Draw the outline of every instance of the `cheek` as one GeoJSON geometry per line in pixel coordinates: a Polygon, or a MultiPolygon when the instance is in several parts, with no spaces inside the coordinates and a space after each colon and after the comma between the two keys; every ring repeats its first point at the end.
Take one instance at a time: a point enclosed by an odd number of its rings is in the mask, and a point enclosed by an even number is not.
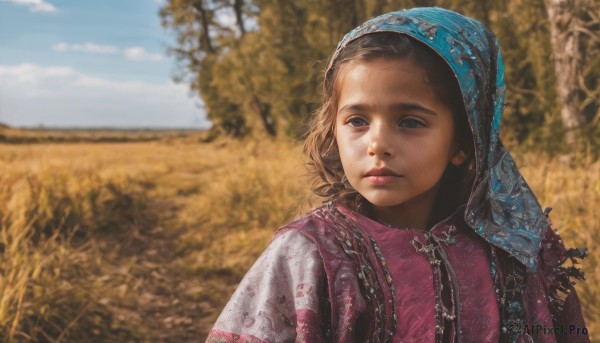
{"type": "Polygon", "coordinates": [[[432,140],[424,142],[417,147],[413,147],[404,150],[405,156],[410,155],[411,157],[407,159],[411,162],[413,168],[417,170],[421,170],[424,175],[436,175],[444,170],[451,157],[452,151],[452,141],[443,139],[445,140],[432,140]]]}
{"type": "Polygon", "coordinates": [[[339,135],[336,137],[336,141],[340,158],[344,172],[349,179],[352,178],[355,173],[358,159],[358,147],[356,146],[356,142],[351,141],[343,135],[339,135]]]}
{"type": "Polygon", "coordinates": [[[337,147],[341,160],[344,161],[346,152],[347,154],[348,148],[348,143],[343,134],[340,133],[340,129],[338,125],[334,126],[334,131],[335,143],[337,147]]]}
{"type": "Polygon", "coordinates": [[[341,162],[345,172],[349,169],[349,165],[352,160],[352,156],[350,155],[351,151],[346,142],[342,139],[337,138],[339,139],[336,139],[337,146],[340,159],[341,162]]]}
{"type": "Polygon", "coordinates": [[[455,142],[454,134],[452,122],[447,122],[440,125],[440,126],[436,131],[432,133],[432,137],[426,142],[427,146],[425,150],[430,152],[429,155],[436,155],[440,160],[444,160],[447,162],[452,154],[455,148],[456,143],[455,142]]]}

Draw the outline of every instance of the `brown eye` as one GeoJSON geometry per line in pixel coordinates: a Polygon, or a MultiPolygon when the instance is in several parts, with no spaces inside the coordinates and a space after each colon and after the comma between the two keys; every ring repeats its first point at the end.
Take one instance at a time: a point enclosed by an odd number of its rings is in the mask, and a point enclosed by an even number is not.
{"type": "Polygon", "coordinates": [[[416,119],[412,118],[405,118],[400,122],[400,126],[406,128],[418,128],[425,127],[426,125],[420,121],[416,119]]]}
{"type": "Polygon", "coordinates": [[[365,120],[359,117],[351,117],[346,123],[353,127],[360,127],[366,125],[364,124],[368,124],[365,120]]]}

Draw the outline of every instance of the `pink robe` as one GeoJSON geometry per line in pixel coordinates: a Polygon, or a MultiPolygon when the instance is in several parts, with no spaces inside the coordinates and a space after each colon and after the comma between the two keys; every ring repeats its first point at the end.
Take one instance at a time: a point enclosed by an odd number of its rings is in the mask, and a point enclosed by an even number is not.
{"type": "MultiPolygon", "coordinates": [[[[327,216],[327,205],[317,209],[281,228],[261,256],[243,279],[209,334],[207,342],[353,342],[376,341],[409,342],[498,342],[501,334],[501,324],[496,288],[490,270],[490,245],[464,224],[460,215],[456,215],[436,225],[430,232],[390,228],[338,204],[336,213],[354,230],[346,232],[331,229],[332,217],[327,216]],[[361,254],[360,262],[353,258],[361,254]]],[[[578,300],[574,291],[567,299],[561,313],[553,313],[547,299],[552,275],[545,275],[555,264],[562,247],[547,241],[541,256],[541,272],[528,274],[523,297],[526,325],[518,329],[528,334],[519,339],[530,337],[536,342],[589,342],[588,336],[580,332],[585,328],[578,300]],[[557,323],[564,325],[558,335],[548,331],[553,328],[553,314],[557,323]],[[571,334],[571,329],[580,330],[579,334],[571,334]]]]}

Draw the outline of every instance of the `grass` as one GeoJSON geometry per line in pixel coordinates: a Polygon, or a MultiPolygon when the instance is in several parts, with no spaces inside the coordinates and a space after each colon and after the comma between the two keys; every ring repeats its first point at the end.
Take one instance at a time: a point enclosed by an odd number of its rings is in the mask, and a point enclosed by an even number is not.
{"type": "Polygon", "coordinates": [[[123,129],[119,130],[111,129],[48,129],[44,128],[34,129],[20,129],[10,128],[0,123],[0,143],[17,144],[64,143],[107,143],[146,142],[170,139],[176,139],[189,136],[191,132],[197,132],[197,130],[159,129],[123,129]]]}
{"type": "Polygon", "coordinates": [[[3,272],[0,279],[0,335],[10,341],[62,341],[68,337],[72,340],[83,340],[95,335],[99,341],[128,339],[137,335],[138,328],[124,326],[113,319],[114,314],[110,307],[102,301],[102,294],[118,287],[124,278],[115,273],[114,259],[104,247],[119,236],[131,237],[138,227],[143,227],[148,220],[142,213],[146,202],[145,196],[128,175],[116,173],[109,176],[102,175],[97,168],[83,160],[84,151],[80,156],[72,155],[74,147],[65,147],[53,155],[53,147],[35,146],[21,148],[2,146],[3,163],[0,172],[0,199],[2,206],[0,213],[0,244],[3,248],[0,263],[3,272]]]}
{"type": "Polygon", "coordinates": [[[578,165],[573,166],[558,158],[549,160],[543,156],[534,154],[523,154],[518,160],[520,168],[526,179],[530,184],[543,207],[553,207],[550,217],[552,225],[559,233],[568,247],[588,247],[589,256],[582,260],[583,269],[586,273],[586,281],[577,283],[576,289],[583,306],[584,317],[586,321],[586,325],[594,341],[600,340],[600,291],[600,274],[595,272],[600,264],[600,248],[598,244],[600,240],[600,161],[581,160],[578,165]]]}
{"type": "MultiPolygon", "coordinates": [[[[241,277],[266,246],[275,229],[320,203],[308,190],[300,148],[288,142],[218,141],[205,145],[194,138],[172,139],[149,142],[78,144],[38,144],[0,145],[0,337],[9,342],[137,342],[197,341],[203,339],[241,277]]],[[[581,160],[574,166],[533,153],[518,154],[517,162],[543,205],[553,207],[552,221],[569,246],[588,246],[591,255],[583,262],[589,280],[577,285],[589,331],[597,341],[600,337],[600,277],[592,272],[599,263],[600,249],[594,244],[600,240],[600,162],[581,160]]]]}

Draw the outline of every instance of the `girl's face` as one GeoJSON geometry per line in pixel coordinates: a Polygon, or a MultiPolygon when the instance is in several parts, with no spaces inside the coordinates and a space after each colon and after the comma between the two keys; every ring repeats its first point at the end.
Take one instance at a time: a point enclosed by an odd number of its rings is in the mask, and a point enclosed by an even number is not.
{"type": "Polygon", "coordinates": [[[350,184],[373,205],[374,213],[379,213],[379,219],[385,217],[387,222],[394,221],[396,225],[425,225],[435,200],[437,186],[449,162],[457,165],[464,162],[464,153],[458,151],[454,131],[453,113],[437,96],[433,88],[427,83],[425,71],[408,59],[394,59],[382,58],[370,61],[351,61],[342,66],[337,80],[338,102],[335,129],[335,135],[344,172],[350,184]],[[389,213],[394,213],[394,218],[390,218],[389,213]]]}

